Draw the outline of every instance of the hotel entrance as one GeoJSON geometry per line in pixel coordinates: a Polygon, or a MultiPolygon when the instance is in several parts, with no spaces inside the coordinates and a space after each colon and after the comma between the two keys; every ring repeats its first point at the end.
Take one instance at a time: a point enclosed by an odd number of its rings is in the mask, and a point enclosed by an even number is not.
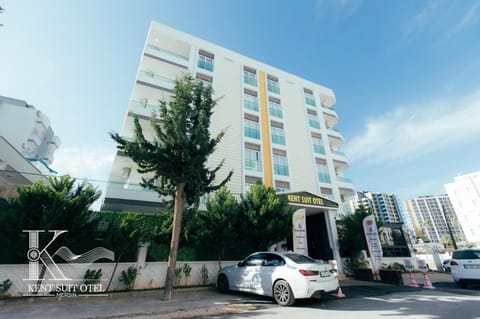
{"type": "Polygon", "coordinates": [[[308,256],[314,259],[326,262],[336,261],[338,270],[343,271],[339,250],[338,241],[338,236],[335,219],[335,215],[338,208],[338,204],[328,199],[306,192],[285,193],[289,204],[294,210],[292,221],[293,226],[292,231],[292,247],[294,252],[300,253],[308,256]]]}

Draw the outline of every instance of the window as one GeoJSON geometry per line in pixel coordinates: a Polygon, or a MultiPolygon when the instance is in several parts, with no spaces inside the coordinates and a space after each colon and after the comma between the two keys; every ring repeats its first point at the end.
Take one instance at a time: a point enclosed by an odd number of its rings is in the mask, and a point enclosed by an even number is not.
{"type": "Polygon", "coordinates": [[[269,92],[274,92],[272,93],[280,94],[280,89],[278,81],[278,78],[276,78],[272,76],[268,75],[270,76],[267,76],[267,88],[269,92]]]}
{"type": "Polygon", "coordinates": [[[290,191],[290,184],[287,182],[279,181],[275,181],[275,190],[277,193],[281,193],[290,191]]]}
{"type": "Polygon", "coordinates": [[[304,96],[305,102],[307,105],[314,106],[315,108],[316,104],[315,99],[313,93],[313,91],[306,89],[304,89],[304,96]]]}
{"type": "Polygon", "coordinates": [[[250,176],[245,176],[244,192],[245,192],[249,191],[251,186],[256,184],[257,181],[262,180],[258,177],[250,176]]]}
{"type": "Polygon", "coordinates": [[[245,117],[244,124],[244,134],[247,138],[248,137],[256,139],[260,139],[260,129],[258,121],[258,118],[256,121],[252,119],[246,118],[245,117]]]}
{"type": "Polygon", "coordinates": [[[272,125],[271,129],[272,143],[277,144],[284,145],[286,144],[285,140],[285,136],[283,126],[281,123],[277,123],[273,122],[270,124],[272,125]]]}
{"type": "Polygon", "coordinates": [[[276,175],[289,176],[288,163],[286,155],[286,152],[278,150],[273,150],[273,156],[274,172],[276,175]]]}
{"type": "Polygon", "coordinates": [[[312,133],[312,141],[314,152],[314,153],[318,154],[322,154],[325,155],[325,148],[323,144],[323,142],[321,138],[321,135],[313,135],[312,133]]]}
{"type": "Polygon", "coordinates": [[[201,50],[199,51],[198,66],[198,67],[203,69],[206,70],[213,72],[214,68],[214,55],[205,51],[201,50]]]}
{"type": "Polygon", "coordinates": [[[258,101],[256,93],[248,91],[245,91],[243,96],[244,108],[258,112],[258,101]]]}
{"type": "Polygon", "coordinates": [[[280,101],[275,99],[269,99],[269,112],[271,116],[279,118],[283,118],[282,107],[281,109],[280,101]]]}
{"type": "Polygon", "coordinates": [[[213,81],[212,77],[205,75],[197,73],[196,78],[197,80],[202,82],[204,86],[211,86],[213,81]]]}
{"type": "Polygon", "coordinates": [[[318,180],[323,183],[331,183],[331,179],[328,171],[328,167],[325,160],[319,159],[317,157],[316,161],[316,165],[318,180]]]}
{"type": "Polygon", "coordinates": [[[245,161],[245,169],[255,171],[261,172],[262,170],[260,147],[255,145],[246,145],[245,152],[244,151],[245,161]]]}
{"type": "Polygon", "coordinates": [[[256,71],[252,69],[245,67],[244,68],[244,83],[254,86],[257,86],[257,80],[256,71]]]}
{"type": "Polygon", "coordinates": [[[320,129],[320,122],[319,122],[316,114],[308,113],[309,125],[310,127],[320,129]]]}

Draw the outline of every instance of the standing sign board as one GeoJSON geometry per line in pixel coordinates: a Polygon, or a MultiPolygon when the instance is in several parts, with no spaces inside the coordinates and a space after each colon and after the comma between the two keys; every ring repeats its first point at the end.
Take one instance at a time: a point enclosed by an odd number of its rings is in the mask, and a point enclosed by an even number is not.
{"type": "Polygon", "coordinates": [[[299,209],[294,213],[292,218],[293,226],[293,242],[294,252],[305,255],[308,255],[307,239],[306,218],[305,209],[299,209]]]}
{"type": "Polygon", "coordinates": [[[364,218],[363,223],[363,228],[371,260],[374,273],[378,272],[382,262],[383,253],[374,216],[373,214],[364,218]]]}

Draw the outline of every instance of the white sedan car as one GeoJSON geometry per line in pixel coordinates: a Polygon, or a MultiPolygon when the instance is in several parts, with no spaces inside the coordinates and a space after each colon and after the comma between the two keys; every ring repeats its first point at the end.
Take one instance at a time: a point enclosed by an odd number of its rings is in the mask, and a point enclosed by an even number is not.
{"type": "Polygon", "coordinates": [[[273,297],[278,304],[284,306],[292,305],[296,299],[318,297],[324,294],[330,293],[338,291],[339,285],[336,275],[331,266],[327,264],[321,264],[306,256],[290,252],[258,252],[250,255],[245,259],[236,265],[225,267],[218,272],[217,279],[217,288],[223,292],[230,290],[246,292],[273,297]]]}
{"type": "Polygon", "coordinates": [[[453,251],[452,257],[450,263],[451,272],[453,279],[459,287],[464,288],[470,283],[480,283],[480,249],[462,249],[453,251]]]}

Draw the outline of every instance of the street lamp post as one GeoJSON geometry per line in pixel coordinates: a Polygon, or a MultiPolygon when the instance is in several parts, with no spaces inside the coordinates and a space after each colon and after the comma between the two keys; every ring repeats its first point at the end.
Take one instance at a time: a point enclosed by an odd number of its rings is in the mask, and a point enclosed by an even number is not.
{"type": "Polygon", "coordinates": [[[444,218],[446,222],[450,237],[451,237],[452,243],[455,250],[458,249],[453,233],[452,229],[451,228],[450,222],[446,214],[445,213],[445,208],[443,204],[441,205],[442,209],[442,213],[444,218]]]}

